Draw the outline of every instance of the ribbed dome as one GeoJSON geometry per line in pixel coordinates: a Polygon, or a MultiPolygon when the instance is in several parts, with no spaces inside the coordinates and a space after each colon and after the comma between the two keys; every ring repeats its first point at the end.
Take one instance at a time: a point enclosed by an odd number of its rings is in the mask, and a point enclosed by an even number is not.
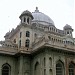
{"type": "Polygon", "coordinates": [[[37,22],[44,25],[54,25],[54,23],[52,19],[43,13],[41,11],[40,13],[37,7],[36,8],[35,12],[32,12],[32,14],[34,18],[32,21],[35,22],[37,22]]]}

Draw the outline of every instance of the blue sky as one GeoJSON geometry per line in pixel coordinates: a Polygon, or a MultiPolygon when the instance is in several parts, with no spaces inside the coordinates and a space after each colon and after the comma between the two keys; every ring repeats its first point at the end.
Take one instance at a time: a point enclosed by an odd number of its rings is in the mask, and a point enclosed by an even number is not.
{"type": "MultiPolygon", "coordinates": [[[[71,25],[73,29],[75,29],[74,16],[75,18],[74,11],[74,0],[0,0],[0,33],[1,37],[0,35],[0,40],[4,40],[4,38],[3,38],[6,32],[7,32],[13,28],[17,27],[17,26],[20,22],[20,21],[19,17],[21,13],[25,10],[28,10],[32,12],[35,10],[36,6],[37,6],[40,12],[42,12],[50,17],[54,22],[56,27],[60,29],[64,29],[62,28],[67,24],[71,25]]],[[[75,38],[75,31],[73,33],[75,38]]]]}

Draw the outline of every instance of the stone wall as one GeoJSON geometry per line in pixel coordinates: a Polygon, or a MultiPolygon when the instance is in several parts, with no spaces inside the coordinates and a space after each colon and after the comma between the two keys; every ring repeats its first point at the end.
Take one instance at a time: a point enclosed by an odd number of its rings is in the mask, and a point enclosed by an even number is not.
{"type": "Polygon", "coordinates": [[[9,64],[11,68],[10,72],[11,70],[10,74],[11,72],[11,75],[17,75],[18,74],[18,70],[16,69],[18,69],[17,60],[15,57],[11,56],[4,55],[0,55],[0,75],[2,75],[2,65],[7,64],[9,64]]]}
{"type": "Polygon", "coordinates": [[[70,55],[62,53],[56,52],[45,50],[45,52],[40,53],[34,56],[32,61],[31,64],[31,75],[39,75],[37,74],[42,75],[56,75],[56,65],[58,62],[62,63],[63,67],[63,75],[66,75],[68,73],[67,69],[68,71],[69,63],[73,62],[75,65],[75,56],[74,55],[70,55]],[[67,61],[67,65],[66,63],[67,61]]]}

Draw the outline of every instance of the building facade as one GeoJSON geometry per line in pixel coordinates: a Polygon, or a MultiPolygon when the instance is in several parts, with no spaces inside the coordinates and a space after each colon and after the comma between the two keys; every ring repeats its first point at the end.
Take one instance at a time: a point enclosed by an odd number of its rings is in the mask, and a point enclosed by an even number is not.
{"type": "Polygon", "coordinates": [[[37,6],[35,11],[31,13],[31,12],[27,10],[23,12],[22,13],[19,17],[21,21],[20,22],[20,23],[16,28],[11,30],[11,31],[6,33],[4,41],[0,41],[0,75],[75,75],[75,38],[73,38],[72,34],[73,30],[71,26],[67,24],[63,27],[63,30],[61,30],[55,27],[55,25],[52,19],[48,16],[41,12],[40,13],[37,6]]]}

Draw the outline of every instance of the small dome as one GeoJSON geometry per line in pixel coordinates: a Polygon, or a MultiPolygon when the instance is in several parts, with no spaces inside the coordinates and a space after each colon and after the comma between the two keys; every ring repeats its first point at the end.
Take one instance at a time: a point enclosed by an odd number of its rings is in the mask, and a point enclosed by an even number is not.
{"type": "Polygon", "coordinates": [[[67,23],[64,27],[64,30],[68,29],[72,29],[73,28],[69,25],[67,23]]]}
{"type": "Polygon", "coordinates": [[[25,15],[29,16],[33,19],[32,13],[29,11],[27,10],[25,11],[21,14],[19,18],[20,18],[25,15]]]}
{"type": "Polygon", "coordinates": [[[37,22],[44,25],[54,25],[54,23],[52,19],[43,13],[41,11],[40,13],[37,6],[35,12],[32,12],[32,14],[34,18],[32,21],[33,22],[37,22]]]}

